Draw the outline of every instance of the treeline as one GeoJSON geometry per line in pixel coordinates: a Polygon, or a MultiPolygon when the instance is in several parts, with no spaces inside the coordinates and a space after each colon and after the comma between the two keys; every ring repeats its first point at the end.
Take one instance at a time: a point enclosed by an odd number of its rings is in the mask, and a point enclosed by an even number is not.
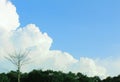
{"type": "MultiPolygon", "coordinates": [[[[67,73],[64,73],[60,71],[55,71],[49,70],[45,71],[39,70],[34,70],[28,73],[21,73],[21,82],[120,82],[120,75],[116,77],[107,77],[106,79],[102,80],[97,76],[93,77],[86,77],[88,76],[81,74],[83,73],[78,73],[76,74],[71,72],[67,73]]],[[[12,71],[8,73],[1,73],[0,76],[0,82],[17,82],[17,73],[16,71],[12,71]]]]}

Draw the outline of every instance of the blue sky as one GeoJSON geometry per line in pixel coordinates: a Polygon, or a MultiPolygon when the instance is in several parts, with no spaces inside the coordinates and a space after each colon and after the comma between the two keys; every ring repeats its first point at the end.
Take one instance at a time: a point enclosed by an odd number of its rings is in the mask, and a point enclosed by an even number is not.
{"type": "Polygon", "coordinates": [[[67,52],[68,52],[78,59],[83,56],[85,57],[98,58],[102,58],[112,56],[119,56],[120,50],[120,4],[119,6],[120,1],[118,0],[69,0],[10,0],[13,2],[17,9],[17,11],[20,17],[21,26],[24,26],[30,23],[33,23],[40,27],[41,31],[43,32],[47,32],[49,36],[53,39],[53,43],[51,49],[55,49],[60,50],[67,52]]]}
{"type": "Polygon", "coordinates": [[[32,61],[29,65],[23,66],[22,72],[28,72],[34,69],[42,69],[46,70],[49,69],[57,71],[60,70],[64,72],[72,71],[73,73],[80,72],[89,76],[100,76],[102,79],[110,75],[111,76],[119,75],[120,73],[119,69],[120,69],[120,40],[119,35],[120,37],[120,30],[119,26],[120,18],[120,10],[119,12],[120,4],[119,6],[120,1],[118,0],[112,1],[114,0],[73,0],[43,0],[0,0],[0,42],[0,65],[3,67],[0,67],[0,72],[14,70],[16,70],[14,66],[3,58],[8,55],[5,53],[13,53],[15,50],[19,52],[19,50],[26,50],[31,49],[29,56],[32,61]]]}

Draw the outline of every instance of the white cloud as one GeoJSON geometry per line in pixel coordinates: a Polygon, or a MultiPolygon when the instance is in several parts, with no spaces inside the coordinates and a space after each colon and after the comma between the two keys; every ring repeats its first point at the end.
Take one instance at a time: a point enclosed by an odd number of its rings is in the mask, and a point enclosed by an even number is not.
{"type": "Polygon", "coordinates": [[[10,1],[6,0],[0,0],[0,30],[8,31],[15,30],[19,25],[19,18],[18,20],[19,17],[17,13],[16,12],[16,8],[10,1]]]}
{"type": "Polygon", "coordinates": [[[102,66],[107,69],[107,74],[110,76],[115,76],[120,74],[120,70],[119,72],[120,66],[120,62],[119,64],[120,60],[120,57],[110,57],[102,59],[98,59],[97,58],[96,63],[102,66]]]}
{"type": "MultiPolygon", "coordinates": [[[[16,11],[16,9],[14,5],[9,1],[5,0],[0,0],[0,39],[0,58],[2,62],[0,65],[4,67],[2,68],[7,68],[9,64],[10,65],[11,65],[9,70],[13,69],[11,64],[4,60],[4,56],[6,56],[8,52],[9,53],[10,53],[15,50],[18,50],[23,49],[21,50],[27,49],[31,49],[31,51],[29,55],[30,58],[32,63],[28,64],[25,69],[23,67],[23,71],[28,71],[34,69],[46,69],[61,70],[66,72],[70,71],[77,72],[81,72],[88,75],[89,76],[99,75],[100,77],[104,77],[108,74],[112,74],[111,71],[108,66],[109,66],[110,63],[107,62],[107,60],[103,62],[106,62],[106,65],[101,62],[102,61],[97,61],[90,58],[85,57],[81,57],[80,60],[75,59],[72,55],[66,52],[63,52],[59,50],[50,50],[53,40],[52,39],[47,33],[42,33],[38,27],[36,25],[32,24],[28,24],[27,26],[19,28],[19,17],[16,11]],[[4,64],[4,65],[1,64],[5,63],[4,64]],[[111,73],[108,73],[109,72],[111,73]]],[[[117,61],[113,63],[112,62],[110,67],[111,67],[114,69],[120,68],[119,61],[117,61]],[[112,67],[113,65],[114,67],[114,68],[112,67]]],[[[116,70],[116,72],[118,71],[120,70],[116,70]]]]}
{"type": "Polygon", "coordinates": [[[81,57],[79,61],[77,63],[73,64],[74,65],[70,68],[74,67],[74,69],[71,69],[75,72],[82,72],[82,73],[87,75],[90,76],[96,76],[97,75],[101,77],[102,78],[106,77],[107,75],[106,71],[107,72],[106,68],[105,68],[102,66],[96,63],[96,61],[90,58],[85,57],[81,57]]]}
{"type": "Polygon", "coordinates": [[[14,46],[22,49],[29,48],[42,48],[39,50],[43,49],[41,50],[49,50],[50,47],[52,43],[52,39],[46,34],[48,33],[43,33],[39,30],[38,26],[37,28],[34,24],[30,24],[26,26],[26,27],[18,29],[17,30],[13,32],[13,34],[11,38],[14,45],[14,46]]]}

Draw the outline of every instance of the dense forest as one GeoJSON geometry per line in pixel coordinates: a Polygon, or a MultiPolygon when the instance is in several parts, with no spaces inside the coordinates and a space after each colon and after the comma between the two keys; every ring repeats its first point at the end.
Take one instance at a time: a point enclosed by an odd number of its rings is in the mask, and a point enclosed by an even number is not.
{"type": "MultiPolygon", "coordinates": [[[[86,77],[88,76],[81,74],[83,73],[78,73],[76,74],[71,72],[67,73],[64,73],[60,71],[56,71],[48,70],[44,71],[40,70],[34,70],[28,73],[21,73],[21,82],[120,82],[120,75],[115,77],[106,77],[108,78],[101,80],[98,76],[90,77],[86,77]]],[[[0,82],[17,82],[17,73],[16,71],[12,71],[8,73],[1,73],[0,76],[0,82]]]]}

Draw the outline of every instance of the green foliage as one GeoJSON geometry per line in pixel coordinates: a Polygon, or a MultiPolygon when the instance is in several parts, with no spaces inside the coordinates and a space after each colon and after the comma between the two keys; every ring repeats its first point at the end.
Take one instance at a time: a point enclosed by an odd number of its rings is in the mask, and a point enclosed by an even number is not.
{"type": "MultiPolygon", "coordinates": [[[[76,74],[71,72],[67,73],[64,73],[60,71],[56,71],[48,70],[44,71],[40,70],[34,70],[28,73],[21,73],[21,82],[120,82],[120,75],[116,77],[110,78],[112,77],[107,77],[106,79],[102,80],[97,76],[91,77],[86,77],[88,76],[81,74],[83,73],[78,73],[76,74]]],[[[3,73],[0,74],[0,82],[17,82],[17,73],[16,71],[12,71],[8,73],[7,74],[3,73]]]]}
{"type": "Polygon", "coordinates": [[[7,75],[3,73],[1,74],[0,75],[0,82],[10,82],[10,81],[7,76],[7,75]]]}
{"type": "Polygon", "coordinates": [[[10,80],[10,82],[17,82],[17,72],[13,71],[12,71],[8,73],[7,74],[7,75],[10,80]]]}

